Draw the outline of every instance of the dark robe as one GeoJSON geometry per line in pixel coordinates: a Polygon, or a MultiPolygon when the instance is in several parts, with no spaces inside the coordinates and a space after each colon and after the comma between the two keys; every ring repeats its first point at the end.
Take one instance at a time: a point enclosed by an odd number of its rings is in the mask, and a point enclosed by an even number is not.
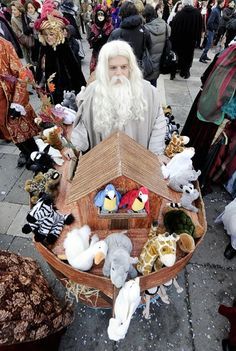
{"type": "Polygon", "coordinates": [[[55,84],[55,91],[51,93],[53,99],[52,103],[55,104],[63,102],[63,91],[66,90],[70,91],[74,90],[76,94],[80,92],[82,86],[86,85],[85,79],[81,69],[81,64],[75,57],[67,41],[65,43],[57,46],[55,51],[51,46],[47,45],[41,47],[39,65],[37,68],[36,75],[37,82],[41,81],[43,74],[41,66],[42,59],[45,55],[45,84],[52,73],[57,73],[51,82],[55,84]]]}
{"type": "Polygon", "coordinates": [[[171,26],[171,37],[172,47],[173,51],[177,53],[178,59],[178,64],[179,68],[183,73],[187,73],[192,65],[194,50],[196,43],[200,41],[202,28],[202,17],[200,11],[192,6],[185,6],[181,11],[177,13],[172,21],[171,26]]]}
{"type": "Polygon", "coordinates": [[[8,41],[10,41],[16,51],[17,54],[19,58],[23,58],[23,54],[19,43],[15,34],[7,20],[0,14],[0,26],[2,30],[3,33],[0,33],[0,37],[1,36],[8,41]]]}

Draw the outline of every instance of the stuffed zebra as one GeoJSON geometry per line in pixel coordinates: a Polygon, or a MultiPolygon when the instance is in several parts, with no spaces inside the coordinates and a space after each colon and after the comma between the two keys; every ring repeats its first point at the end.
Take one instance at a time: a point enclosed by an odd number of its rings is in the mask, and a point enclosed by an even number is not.
{"type": "Polygon", "coordinates": [[[48,195],[44,194],[37,202],[28,214],[26,220],[29,222],[23,226],[22,231],[23,233],[28,234],[32,231],[35,235],[35,241],[45,242],[49,244],[53,244],[59,236],[65,224],[70,224],[74,221],[74,217],[72,214],[64,215],[56,211],[53,205],[52,198],[48,195]]]}

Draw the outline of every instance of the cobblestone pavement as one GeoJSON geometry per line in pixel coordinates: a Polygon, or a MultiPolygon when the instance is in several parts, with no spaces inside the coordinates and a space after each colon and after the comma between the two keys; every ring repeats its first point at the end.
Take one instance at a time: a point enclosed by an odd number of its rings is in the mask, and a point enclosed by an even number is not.
{"type": "MultiPolygon", "coordinates": [[[[208,229],[203,242],[194,254],[192,259],[178,277],[178,282],[185,289],[179,296],[172,286],[168,291],[171,301],[170,305],[163,304],[159,299],[151,305],[151,319],[147,321],[142,316],[142,308],[139,308],[133,317],[126,339],[116,344],[108,339],[107,330],[108,322],[111,315],[111,310],[91,309],[79,303],[75,305],[75,320],[63,337],[60,346],[60,351],[108,351],[117,349],[124,351],[128,350],[143,351],[151,350],[166,351],[221,351],[221,339],[227,335],[229,325],[225,318],[216,313],[220,303],[231,305],[236,293],[236,258],[228,262],[223,255],[223,251],[229,240],[223,229],[222,225],[215,225],[214,220],[231,198],[223,189],[216,188],[214,192],[204,198],[208,225],[208,229]]],[[[32,178],[32,173],[24,168],[20,169],[16,167],[18,151],[14,145],[0,141],[0,248],[35,258],[41,266],[44,273],[57,294],[63,297],[64,290],[40,255],[34,248],[31,236],[22,234],[21,229],[28,210],[28,198],[23,189],[26,179],[32,178]]],[[[196,49],[190,80],[184,80],[178,76],[174,81],[170,81],[168,76],[162,76],[158,82],[158,88],[161,95],[163,104],[171,105],[177,122],[183,125],[192,103],[200,87],[200,81],[199,77],[207,66],[198,62],[201,52],[196,49]]],[[[83,63],[83,68],[87,78],[90,53],[86,41],[83,40],[87,55],[83,63]]],[[[40,107],[36,96],[31,96],[32,103],[36,110],[40,107]]]]}

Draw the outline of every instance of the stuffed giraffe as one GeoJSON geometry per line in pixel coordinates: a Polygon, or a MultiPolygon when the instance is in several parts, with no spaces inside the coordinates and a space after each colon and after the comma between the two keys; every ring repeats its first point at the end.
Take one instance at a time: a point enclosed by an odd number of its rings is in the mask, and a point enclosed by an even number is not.
{"type": "Polygon", "coordinates": [[[172,266],[175,262],[176,258],[176,243],[180,238],[174,233],[170,235],[167,231],[166,233],[155,236],[149,237],[142,250],[137,264],[137,269],[141,274],[146,275],[152,272],[153,268],[156,271],[160,269],[163,265],[168,267],[172,266]]]}

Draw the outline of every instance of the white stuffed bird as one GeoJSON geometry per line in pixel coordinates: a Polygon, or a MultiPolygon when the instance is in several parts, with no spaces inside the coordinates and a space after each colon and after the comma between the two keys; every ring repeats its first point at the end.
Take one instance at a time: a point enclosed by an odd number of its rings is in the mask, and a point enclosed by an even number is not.
{"type": "Polygon", "coordinates": [[[115,318],[111,318],[109,321],[108,331],[108,335],[110,340],[118,341],[125,338],[126,333],[127,333],[132,316],[140,303],[141,298],[140,293],[139,276],[133,280],[129,280],[120,290],[115,302],[114,309],[115,318]]]}
{"type": "Polygon", "coordinates": [[[79,229],[74,229],[68,233],[66,238],[64,242],[65,254],[66,258],[71,266],[78,269],[83,271],[87,271],[91,269],[93,263],[98,264],[105,258],[107,253],[108,247],[104,240],[99,240],[98,235],[93,235],[90,242],[89,241],[90,236],[91,232],[89,226],[85,225],[79,229]]]}

